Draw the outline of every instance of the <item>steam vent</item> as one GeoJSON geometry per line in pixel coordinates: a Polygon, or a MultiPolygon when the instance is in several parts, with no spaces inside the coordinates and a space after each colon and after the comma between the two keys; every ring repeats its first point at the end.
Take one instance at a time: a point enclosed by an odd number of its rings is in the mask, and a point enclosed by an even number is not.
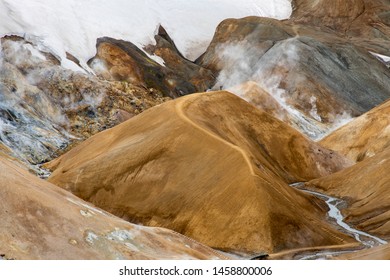
{"type": "Polygon", "coordinates": [[[390,53],[390,1],[382,0],[218,0],[183,1],[179,0],[124,0],[101,1],[0,0],[0,260],[167,260],[239,260],[390,259],[390,53]]]}

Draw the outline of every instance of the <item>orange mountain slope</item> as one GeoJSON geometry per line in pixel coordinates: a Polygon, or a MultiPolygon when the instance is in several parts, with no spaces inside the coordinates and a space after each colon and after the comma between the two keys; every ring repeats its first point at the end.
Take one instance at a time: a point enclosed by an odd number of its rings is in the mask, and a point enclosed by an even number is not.
{"type": "Polygon", "coordinates": [[[187,96],[155,107],[111,129],[92,137],[49,165],[55,169],[49,180],[54,183],[114,214],[127,220],[153,226],[167,227],[193,238],[209,246],[225,250],[251,253],[279,251],[290,248],[350,243],[352,239],[339,233],[324,221],[326,210],[322,202],[289,187],[286,182],[316,178],[336,171],[348,165],[347,161],[336,153],[321,147],[303,136],[285,124],[228,92],[212,92],[187,96]]]}
{"type": "Polygon", "coordinates": [[[7,159],[0,157],[0,196],[2,200],[0,207],[1,226],[0,231],[0,253],[4,259],[199,259],[224,258],[223,256],[211,249],[174,232],[159,228],[151,228],[130,224],[106,212],[99,209],[50,183],[38,178],[17,166],[7,159]]]}
{"type": "Polygon", "coordinates": [[[335,150],[351,159],[355,161],[360,161],[367,157],[370,157],[387,148],[390,147],[390,120],[389,116],[390,112],[390,100],[382,104],[350,122],[344,126],[333,132],[325,138],[320,141],[320,144],[331,149],[335,150]]]}
{"type": "Polygon", "coordinates": [[[390,190],[389,188],[390,176],[388,171],[390,167],[390,148],[384,149],[384,151],[362,161],[351,167],[326,177],[317,179],[309,182],[308,186],[318,188],[332,195],[343,197],[347,200],[348,204],[347,208],[343,211],[346,217],[346,221],[358,228],[386,239],[390,239],[390,190]]]}

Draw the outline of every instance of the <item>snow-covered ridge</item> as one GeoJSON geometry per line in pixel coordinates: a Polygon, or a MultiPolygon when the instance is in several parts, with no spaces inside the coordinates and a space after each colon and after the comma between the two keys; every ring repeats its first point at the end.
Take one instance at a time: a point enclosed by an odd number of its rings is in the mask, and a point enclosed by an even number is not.
{"type": "Polygon", "coordinates": [[[0,35],[12,34],[21,35],[32,41],[38,41],[62,58],[62,65],[68,68],[77,68],[74,63],[66,59],[66,51],[78,58],[83,64],[95,54],[96,39],[105,36],[131,41],[139,47],[154,42],[154,35],[157,27],[160,23],[167,29],[180,51],[190,59],[194,59],[204,51],[211,40],[217,25],[226,18],[238,18],[252,15],[282,19],[288,18],[292,11],[290,0],[243,0],[239,1],[225,0],[198,0],[194,1],[184,0],[116,0],[109,1],[94,0],[0,0],[0,35]]]}

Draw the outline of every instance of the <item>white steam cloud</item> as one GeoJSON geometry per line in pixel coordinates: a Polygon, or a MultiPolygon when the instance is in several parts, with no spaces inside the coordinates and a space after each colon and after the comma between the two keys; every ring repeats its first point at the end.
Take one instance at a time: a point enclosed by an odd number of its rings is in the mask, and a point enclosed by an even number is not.
{"type": "Polygon", "coordinates": [[[105,97],[105,90],[98,87],[83,74],[64,69],[60,66],[52,64],[38,48],[31,44],[21,40],[14,40],[10,39],[4,41],[0,46],[0,141],[12,151],[16,157],[30,164],[30,167],[40,172],[34,165],[52,159],[57,151],[66,147],[74,137],[69,132],[69,121],[66,114],[67,110],[76,110],[80,107],[95,111],[105,97]]]}
{"type": "MultiPolygon", "coordinates": [[[[263,47],[247,43],[245,39],[238,43],[221,44],[216,50],[218,54],[220,71],[214,89],[223,88],[232,92],[244,99],[251,102],[247,92],[240,85],[249,82],[256,83],[262,89],[268,92],[279,104],[282,109],[287,112],[290,124],[314,140],[318,140],[329,132],[350,120],[350,116],[346,113],[336,117],[331,124],[326,125],[322,123],[322,119],[318,112],[317,103],[317,98],[313,95],[307,97],[306,103],[311,107],[309,111],[302,111],[293,104],[297,102],[287,88],[292,85],[297,84],[304,84],[306,77],[299,75],[300,49],[301,42],[296,38],[291,38],[271,44],[264,44],[263,47]]],[[[285,121],[283,114],[276,112],[272,112],[273,115],[285,121]]]]}

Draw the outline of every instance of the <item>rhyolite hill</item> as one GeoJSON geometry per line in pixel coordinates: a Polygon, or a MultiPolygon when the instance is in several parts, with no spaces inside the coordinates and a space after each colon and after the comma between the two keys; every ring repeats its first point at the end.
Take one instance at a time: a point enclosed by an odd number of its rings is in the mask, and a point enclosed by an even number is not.
{"type": "Polygon", "coordinates": [[[363,244],[327,217],[328,207],[324,200],[295,186],[342,199],[341,210],[345,223],[385,242],[390,239],[389,193],[390,179],[387,172],[390,153],[389,103],[390,99],[389,41],[390,35],[390,3],[384,0],[244,1],[238,5],[227,1],[219,8],[207,0],[192,4],[158,0],[152,12],[142,1],[134,1],[130,10],[127,1],[116,0],[108,16],[107,3],[91,0],[82,2],[66,1],[56,6],[49,0],[17,1],[1,0],[0,16],[4,19],[0,25],[0,180],[1,214],[0,254],[2,259],[211,259],[267,257],[271,259],[315,258],[324,252],[334,259],[389,259],[389,245],[363,244]],[[58,21],[57,11],[62,14],[62,21],[58,21]]]}

